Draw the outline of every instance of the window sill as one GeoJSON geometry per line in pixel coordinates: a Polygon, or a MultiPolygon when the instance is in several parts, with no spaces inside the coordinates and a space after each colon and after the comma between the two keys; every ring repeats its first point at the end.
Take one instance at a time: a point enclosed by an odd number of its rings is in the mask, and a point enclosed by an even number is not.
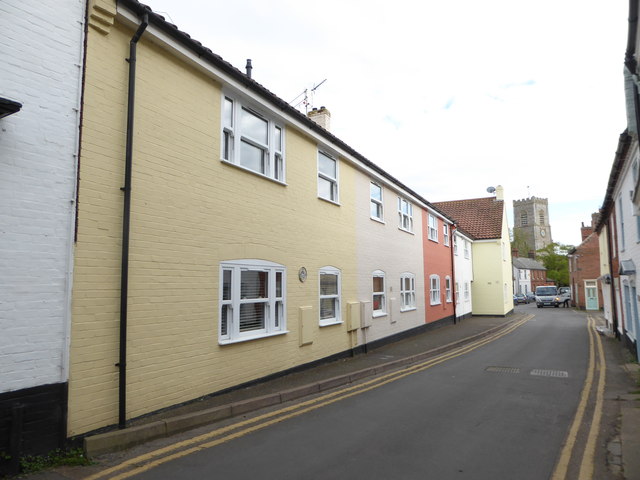
{"type": "Polygon", "coordinates": [[[430,306],[438,306],[443,304],[440,302],[436,303],[430,303],[430,306]]]}
{"type": "Polygon", "coordinates": [[[428,238],[428,240],[433,242],[435,243],[439,243],[438,239],[428,238]]]}
{"type": "Polygon", "coordinates": [[[288,334],[290,332],[287,330],[283,331],[280,331],[272,333],[255,335],[249,336],[244,336],[239,338],[220,340],[218,342],[219,345],[224,345],[240,343],[261,339],[268,338],[276,336],[288,334]]]}
{"type": "Polygon", "coordinates": [[[412,235],[416,235],[415,234],[413,231],[405,229],[401,227],[398,227],[398,231],[399,230],[412,235]]]}
{"type": "Polygon", "coordinates": [[[377,318],[387,316],[387,312],[373,312],[372,316],[373,318],[377,318]]]}
{"type": "Polygon", "coordinates": [[[319,326],[322,327],[320,328],[329,326],[340,325],[344,323],[344,322],[340,320],[323,320],[325,321],[320,321],[319,326]]]}
{"type": "Polygon", "coordinates": [[[409,308],[401,309],[400,312],[403,313],[412,311],[416,311],[418,309],[415,307],[411,307],[409,308]]]}
{"type": "Polygon", "coordinates": [[[370,217],[371,220],[375,221],[384,225],[387,223],[382,219],[374,217],[370,217]]]}
{"type": "Polygon", "coordinates": [[[237,169],[241,170],[259,177],[270,181],[283,186],[288,186],[285,182],[266,175],[238,164],[229,161],[224,159],[220,159],[221,163],[237,169]]]}
{"type": "Polygon", "coordinates": [[[341,204],[339,202],[329,199],[319,196],[317,198],[326,202],[337,206],[341,206],[341,204]]]}

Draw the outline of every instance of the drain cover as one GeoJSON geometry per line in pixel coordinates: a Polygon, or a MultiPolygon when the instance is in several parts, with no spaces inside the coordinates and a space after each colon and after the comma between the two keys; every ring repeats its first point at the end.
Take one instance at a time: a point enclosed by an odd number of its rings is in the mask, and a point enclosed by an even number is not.
{"type": "Polygon", "coordinates": [[[494,366],[490,366],[485,369],[485,371],[496,373],[509,373],[516,374],[520,373],[520,368],[514,367],[494,366]]]}
{"type": "Polygon", "coordinates": [[[538,376],[565,378],[569,376],[567,371],[555,370],[537,369],[535,369],[530,372],[531,375],[538,376]]]}

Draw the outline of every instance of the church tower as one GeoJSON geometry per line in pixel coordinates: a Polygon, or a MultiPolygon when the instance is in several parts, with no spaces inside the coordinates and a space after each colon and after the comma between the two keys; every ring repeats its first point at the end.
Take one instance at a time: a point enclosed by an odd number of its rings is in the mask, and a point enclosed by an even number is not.
{"type": "Polygon", "coordinates": [[[520,256],[523,257],[530,256],[531,252],[534,253],[552,243],[551,231],[549,222],[548,205],[548,199],[544,198],[537,198],[534,196],[526,199],[513,201],[514,215],[514,243],[513,247],[517,249],[520,256]]]}

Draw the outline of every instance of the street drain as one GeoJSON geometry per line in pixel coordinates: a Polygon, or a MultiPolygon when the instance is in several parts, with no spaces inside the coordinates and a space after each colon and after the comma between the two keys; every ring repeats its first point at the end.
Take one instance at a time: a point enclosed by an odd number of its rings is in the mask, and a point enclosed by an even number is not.
{"type": "Polygon", "coordinates": [[[535,369],[530,372],[531,375],[536,376],[554,377],[559,378],[566,378],[569,376],[567,371],[539,369],[535,369]]]}
{"type": "Polygon", "coordinates": [[[507,373],[516,374],[520,373],[520,368],[515,367],[493,366],[488,366],[490,367],[486,367],[485,371],[489,372],[498,373],[507,373]]]}

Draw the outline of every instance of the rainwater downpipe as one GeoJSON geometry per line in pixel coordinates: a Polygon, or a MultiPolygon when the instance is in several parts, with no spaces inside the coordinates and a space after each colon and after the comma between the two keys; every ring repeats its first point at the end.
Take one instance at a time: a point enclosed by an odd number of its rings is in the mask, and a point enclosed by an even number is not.
{"type": "Polygon", "coordinates": [[[121,430],[126,427],[126,395],[127,351],[126,347],[127,341],[127,320],[129,251],[130,229],[131,194],[132,162],[135,92],[136,55],[137,43],[148,25],[148,14],[145,13],[141,23],[130,41],[130,54],[127,60],[129,64],[128,92],[126,140],[125,173],[124,185],[121,189],[124,193],[122,247],[121,277],[120,315],[119,363],[115,365],[119,368],[119,417],[118,426],[121,430]]]}

